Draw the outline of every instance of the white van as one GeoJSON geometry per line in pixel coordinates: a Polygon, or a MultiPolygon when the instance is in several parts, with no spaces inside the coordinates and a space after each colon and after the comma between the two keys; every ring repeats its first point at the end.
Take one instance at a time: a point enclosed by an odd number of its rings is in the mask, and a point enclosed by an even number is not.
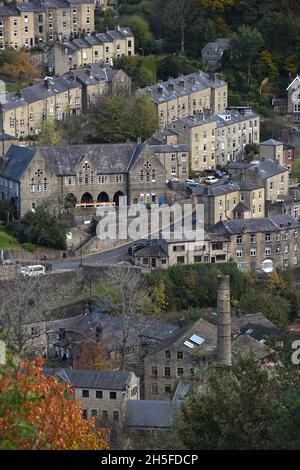
{"type": "Polygon", "coordinates": [[[27,266],[21,267],[21,271],[20,271],[23,276],[34,277],[34,276],[45,275],[45,267],[41,265],[31,265],[27,266]]]}

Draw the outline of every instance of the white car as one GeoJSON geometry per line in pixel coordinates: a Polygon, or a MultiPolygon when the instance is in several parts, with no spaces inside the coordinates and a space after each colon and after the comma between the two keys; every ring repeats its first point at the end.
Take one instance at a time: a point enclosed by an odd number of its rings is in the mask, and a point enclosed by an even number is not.
{"type": "Polygon", "coordinates": [[[207,176],[205,179],[205,183],[208,184],[213,184],[218,182],[219,181],[217,177],[213,176],[209,175],[211,176],[207,176]]]}
{"type": "Polygon", "coordinates": [[[31,265],[22,267],[20,271],[23,276],[28,277],[34,277],[42,275],[45,275],[45,267],[41,265],[31,265]]]}

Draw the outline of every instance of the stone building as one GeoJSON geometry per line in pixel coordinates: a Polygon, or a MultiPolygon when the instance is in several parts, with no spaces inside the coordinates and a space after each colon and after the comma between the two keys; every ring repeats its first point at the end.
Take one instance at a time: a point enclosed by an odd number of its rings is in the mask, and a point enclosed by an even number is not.
{"type": "Polygon", "coordinates": [[[281,165],[285,165],[284,159],[284,155],[283,151],[284,149],[284,145],[283,143],[273,139],[269,139],[265,141],[260,143],[259,151],[260,159],[261,161],[269,159],[275,161],[281,165]]]}
{"type": "Polygon", "coordinates": [[[289,215],[277,215],[277,216],[255,219],[221,221],[216,225],[214,230],[228,237],[230,244],[230,257],[237,263],[239,268],[245,270],[262,270],[266,272],[270,272],[276,267],[282,268],[289,267],[296,267],[299,263],[299,245],[300,223],[289,215]]]}
{"type": "Polygon", "coordinates": [[[77,69],[93,63],[101,63],[102,65],[111,66],[114,58],[134,55],[134,36],[132,32],[129,28],[120,28],[119,26],[113,30],[109,30],[104,33],[97,33],[80,38],[75,38],[68,41],[55,43],[48,52],[48,71],[57,75],[62,75],[73,69],[77,69]]]}
{"type": "Polygon", "coordinates": [[[4,49],[8,47],[12,47],[16,49],[29,48],[44,45],[48,42],[59,40],[67,40],[73,35],[85,33],[88,34],[94,31],[95,27],[94,12],[94,0],[46,0],[28,1],[24,1],[11,4],[7,6],[0,6],[0,49],[4,49]]]}
{"type": "Polygon", "coordinates": [[[224,110],[224,112],[211,115],[204,113],[192,116],[192,115],[180,118],[172,123],[169,127],[178,134],[178,143],[185,143],[190,148],[190,166],[191,170],[196,172],[208,169],[214,169],[217,165],[224,166],[229,162],[243,159],[244,155],[244,149],[247,144],[259,143],[260,129],[260,119],[258,115],[250,109],[246,113],[244,109],[238,110],[224,110]]]}
{"type": "Polygon", "coordinates": [[[211,70],[216,70],[220,68],[221,62],[222,57],[225,50],[229,48],[230,42],[230,38],[219,38],[214,41],[209,42],[203,47],[201,52],[202,58],[203,63],[211,70]]]}
{"type": "Polygon", "coordinates": [[[287,88],[288,98],[288,113],[292,116],[292,120],[295,124],[299,124],[300,120],[300,76],[298,75],[297,75],[287,88]]]}
{"type": "Polygon", "coordinates": [[[108,203],[118,205],[121,196],[127,196],[129,204],[140,202],[145,203],[164,201],[166,196],[166,171],[159,159],[145,144],[124,143],[119,144],[71,145],[52,147],[36,147],[26,148],[13,145],[6,154],[0,174],[0,183],[4,193],[4,198],[15,202],[19,216],[22,217],[27,211],[34,210],[40,202],[52,195],[60,196],[70,208],[76,205],[85,208],[94,207],[103,203],[108,203]]]}
{"type": "Polygon", "coordinates": [[[214,357],[215,353],[217,337],[217,331],[216,326],[201,319],[194,324],[176,332],[155,349],[146,355],[144,362],[145,400],[167,400],[171,398],[180,379],[191,379],[196,374],[199,367],[210,357],[214,357]]]}
{"type": "Polygon", "coordinates": [[[49,120],[64,120],[72,115],[79,115],[90,107],[96,104],[102,96],[119,91],[123,93],[128,93],[131,87],[131,83],[130,79],[123,71],[119,70],[103,69],[100,64],[92,64],[86,68],[71,72],[61,77],[46,77],[43,82],[25,88],[16,92],[6,93],[4,102],[0,106],[0,128],[6,133],[19,138],[24,138],[37,135],[40,130],[41,122],[49,120]]]}
{"type": "Polygon", "coordinates": [[[202,112],[209,109],[212,113],[221,113],[226,109],[228,97],[228,86],[226,82],[217,78],[215,75],[211,76],[199,70],[199,72],[169,80],[165,82],[160,82],[155,85],[146,87],[145,90],[149,93],[157,107],[158,119],[159,124],[162,129],[180,117],[191,115],[202,112]]]}
{"type": "Polygon", "coordinates": [[[228,166],[229,174],[232,174],[232,169],[235,174],[234,178],[236,182],[242,181],[248,183],[259,184],[263,184],[265,188],[265,201],[272,201],[274,202],[282,199],[282,197],[289,194],[289,168],[279,164],[273,160],[265,160],[261,162],[254,161],[243,167],[236,173],[234,165],[230,164],[228,166]]]}
{"type": "Polygon", "coordinates": [[[125,415],[127,400],[140,400],[140,393],[139,378],[132,372],[87,370],[66,368],[68,369],[51,369],[45,368],[43,371],[46,377],[55,376],[58,380],[66,383],[74,389],[74,398],[80,403],[83,408],[83,416],[86,420],[92,417],[96,418],[96,423],[100,426],[104,426],[112,429],[117,428],[123,425],[125,415]]]}
{"type": "Polygon", "coordinates": [[[210,229],[221,220],[236,219],[247,219],[252,218],[265,217],[265,188],[263,183],[249,183],[242,181],[229,183],[196,188],[195,191],[198,203],[204,204],[204,224],[207,229],[210,229]]]}

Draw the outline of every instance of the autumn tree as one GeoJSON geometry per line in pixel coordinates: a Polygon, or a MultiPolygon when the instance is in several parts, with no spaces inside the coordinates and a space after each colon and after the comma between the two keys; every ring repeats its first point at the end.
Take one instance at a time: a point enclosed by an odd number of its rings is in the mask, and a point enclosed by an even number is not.
{"type": "Polygon", "coordinates": [[[101,429],[96,429],[94,419],[87,420],[83,419],[83,408],[75,401],[72,388],[66,384],[58,383],[55,377],[46,378],[43,374],[41,358],[37,358],[33,361],[24,361],[16,366],[12,360],[0,370],[0,449],[21,450],[93,450],[108,449],[108,431],[101,429]]]}
{"type": "Polygon", "coordinates": [[[29,79],[40,77],[41,73],[38,67],[34,63],[31,54],[22,50],[16,54],[15,60],[10,63],[4,64],[1,69],[3,73],[6,73],[20,80],[31,80],[29,79]]]}
{"type": "Polygon", "coordinates": [[[86,335],[80,339],[81,341],[79,346],[79,350],[77,355],[78,359],[74,359],[74,367],[81,369],[87,369],[107,371],[115,369],[117,366],[116,361],[113,360],[109,353],[110,344],[112,343],[112,338],[106,337],[105,339],[99,337],[99,339],[95,338],[94,335],[86,335]]]}

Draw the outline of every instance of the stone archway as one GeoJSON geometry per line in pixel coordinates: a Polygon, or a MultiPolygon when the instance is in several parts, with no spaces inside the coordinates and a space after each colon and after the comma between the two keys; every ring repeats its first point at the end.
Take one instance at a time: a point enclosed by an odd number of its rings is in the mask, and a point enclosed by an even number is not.
{"type": "Polygon", "coordinates": [[[98,194],[97,201],[98,203],[102,203],[109,202],[109,196],[106,192],[102,192],[98,194]]]}
{"type": "Polygon", "coordinates": [[[119,192],[116,192],[113,198],[113,202],[115,203],[115,206],[119,206],[119,201],[121,196],[122,198],[124,195],[125,194],[121,191],[117,191],[119,192]]]}
{"type": "Polygon", "coordinates": [[[87,192],[83,194],[81,198],[81,202],[82,204],[87,203],[93,203],[93,196],[89,193],[87,192]]]}

